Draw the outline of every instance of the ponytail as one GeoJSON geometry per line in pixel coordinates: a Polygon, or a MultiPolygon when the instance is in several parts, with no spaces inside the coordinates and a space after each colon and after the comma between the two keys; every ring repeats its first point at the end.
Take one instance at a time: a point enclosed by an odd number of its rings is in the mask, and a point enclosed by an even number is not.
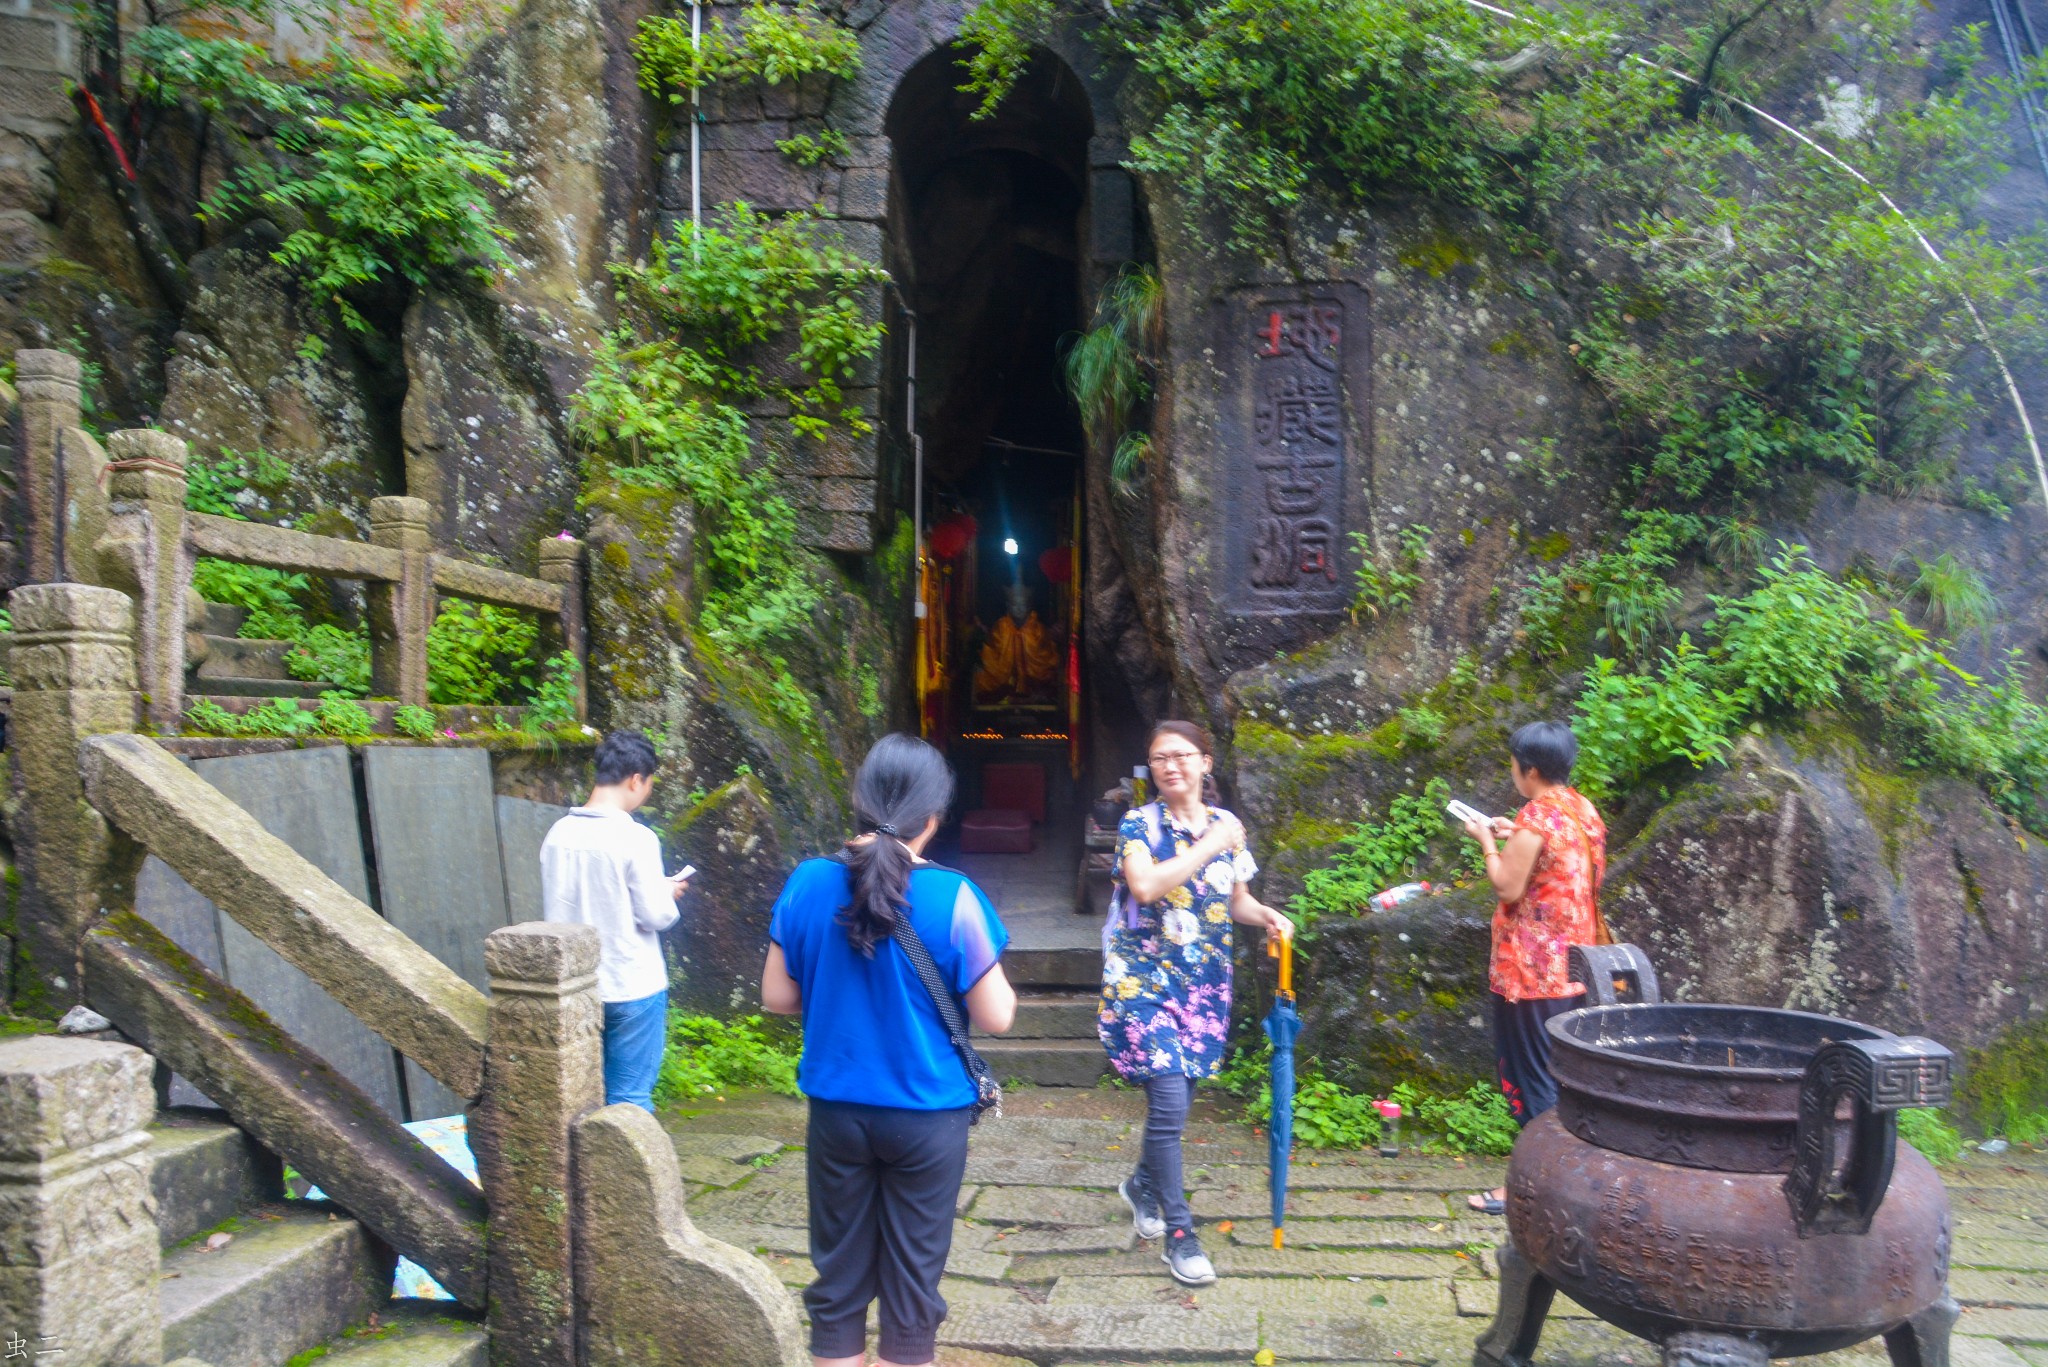
{"type": "Polygon", "coordinates": [[[875,744],[857,773],[853,787],[853,804],[864,833],[875,832],[875,839],[848,842],[839,856],[851,871],[852,899],[839,918],[852,946],[864,956],[872,958],[876,944],[894,934],[899,913],[907,907],[909,879],[915,860],[904,841],[916,836],[934,817],[943,817],[953,798],[954,776],[941,755],[931,745],[907,735],[890,734],[875,744]]]}

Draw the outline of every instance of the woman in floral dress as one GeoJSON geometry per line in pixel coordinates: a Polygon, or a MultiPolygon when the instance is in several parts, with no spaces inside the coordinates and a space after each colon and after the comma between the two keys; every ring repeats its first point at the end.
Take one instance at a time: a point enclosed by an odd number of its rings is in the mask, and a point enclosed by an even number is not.
{"type": "MultiPolygon", "coordinates": [[[[1510,739],[1512,777],[1517,790],[1528,800],[1515,817],[1467,823],[1466,830],[1481,844],[1486,872],[1500,899],[1493,922],[1489,977],[1499,1082],[1512,1115],[1524,1127],[1556,1105],[1557,1089],[1550,1071],[1550,1040],[1544,1025],[1550,1017],[1576,1007],[1584,988],[1568,979],[1569,946],[1599,942],[1596,895],[1605,871],[1605,826],[1593,804],[1567,784],[1578,748],[1574,735],[1561,723],[1541,722],[1521,726],[1510,739]]],[[[1473,1209],[1496,1215],[1504,1211],[1505,1191],[1469,1197],[1473,1209]]]]}
{"type": "Polygon", "coordinates": [[[1105,930],[1105,960],[1099,1032],[1112,1065],[1125,1080],[1144,1086],[1149,1101],[1142,1156],[1136,1172],[1119,1187],[1141,1238],[1166,1237],[1163,1258],[1175,1279],[1190,1286],[1211,1284],[1217,1276],[1194,1234],[1182,1174],[1181,1141],[1195,1081],[1215,1075],[1223,1061],[1231,1008],[1233,922],[1288,936],[1294,928],[1286,916],[1254,899],[1247,884],[1257,871],[1238,819],[1213,803],[1213,749],[1204,730],[1188,722],[1168,721],[1153,728],[1147,754],[1158,799],[1126,814],[1120,826],[1111,919],[1105,930]]]}

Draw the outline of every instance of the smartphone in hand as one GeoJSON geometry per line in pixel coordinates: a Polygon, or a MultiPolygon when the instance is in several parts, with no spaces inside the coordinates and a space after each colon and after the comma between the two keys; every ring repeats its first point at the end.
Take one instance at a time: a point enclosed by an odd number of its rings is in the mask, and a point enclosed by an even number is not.
{"type": "Polygon", "coordinates": [[[686,864],[683,868],[669,875],[670,881],[675,882],[684,882],[693,877],[698,871],[695,866],[686,864]]]}
{"type": "Polygon", "coordinates": [[[1478,823],[1484,825],[1490,825],[1492,819],[1462,801],[1454,799],[1446,804],[1446,811],[1455,819],[1462,823],[1478,823]]]}

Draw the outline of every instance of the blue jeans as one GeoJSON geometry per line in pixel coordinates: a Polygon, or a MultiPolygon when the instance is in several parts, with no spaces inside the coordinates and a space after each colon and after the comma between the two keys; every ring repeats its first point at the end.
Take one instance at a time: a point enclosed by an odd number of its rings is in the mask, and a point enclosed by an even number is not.
{"type": "Polygon", "coordinates": [[[652,1094],[665,1053],[668,994],[665,990],[638,1000],[604,1003],[603,1063],[607,1105],[628,1101],[653,1113],[652,1094]]]}

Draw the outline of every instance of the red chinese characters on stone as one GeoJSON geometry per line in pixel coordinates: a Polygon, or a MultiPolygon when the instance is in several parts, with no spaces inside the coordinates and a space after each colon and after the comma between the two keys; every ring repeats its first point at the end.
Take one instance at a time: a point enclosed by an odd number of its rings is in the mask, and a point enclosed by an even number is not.
{"type": "Polygon", "coordinates": [[[1343,309],[1331,301],[1255,302],[1250,307],[1253,384],[1253,466],[1262,507],[1253,520],[1248,570],[1251,586],[1296,608],[1311,608],[1337,584],[1336,549],[1341,510],[1344,431],[1341,387],[1343,309]]]}

